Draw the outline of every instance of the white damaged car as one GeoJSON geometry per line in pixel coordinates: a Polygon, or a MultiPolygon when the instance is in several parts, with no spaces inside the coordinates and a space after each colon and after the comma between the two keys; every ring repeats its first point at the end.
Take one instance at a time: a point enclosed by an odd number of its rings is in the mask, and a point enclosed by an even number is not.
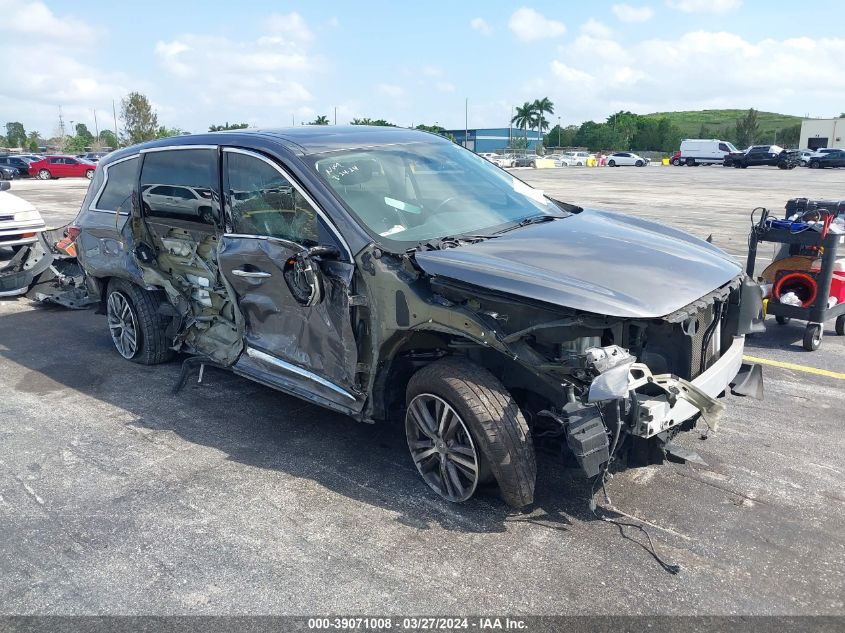
{"type": "Polygon", "coordinates": [[[36,242],[41,231],[45,230],[46,226],[40,214],[33,205],[9,192],[10,182],[0,182],[0,246],[13,247],[16,251],[22,246],[36,242]]]}

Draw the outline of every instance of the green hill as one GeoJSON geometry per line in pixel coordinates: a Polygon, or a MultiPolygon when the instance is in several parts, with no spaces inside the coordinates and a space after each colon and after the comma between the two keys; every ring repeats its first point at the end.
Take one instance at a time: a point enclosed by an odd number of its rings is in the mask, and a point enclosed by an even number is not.
{"type": "MultiPolygon", "coordinates": [[[[684,138],[701,138],[702,126],[706,126],[708,133],[705,138],[719,137],[728,139],[733,133],[736,120],[744,116],[748,110],[734,109],[710,110],[651,113],[645,116],[658,118],[663,116],[680,129],[684,138]]],[[[758,111],[759,126],[762,138],[773,137],[779,130],[802,123],[802,117],[777,113],[758,111]]]]}

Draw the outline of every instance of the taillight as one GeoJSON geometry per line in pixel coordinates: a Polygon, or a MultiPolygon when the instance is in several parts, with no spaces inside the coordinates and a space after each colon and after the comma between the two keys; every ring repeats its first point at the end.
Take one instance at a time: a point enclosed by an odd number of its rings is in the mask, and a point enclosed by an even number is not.
{"type": "Polygon", "coordinates": [[[77,239],[81,232],[80,227],[73,225],[69,225],[65,231],[66,237],[56,243],[56,248],[70,256],[76,257],[77,253],[74,242],[77,239]]]}

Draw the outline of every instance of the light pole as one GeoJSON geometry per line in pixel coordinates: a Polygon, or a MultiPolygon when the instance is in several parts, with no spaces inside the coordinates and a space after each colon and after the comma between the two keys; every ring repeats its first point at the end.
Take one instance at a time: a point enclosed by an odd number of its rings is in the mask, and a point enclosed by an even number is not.
{"type": "Polygon", "coordinates": [[[558,142],[558,149],[561,149],[561,118],[562,117],[558,116],[558,142]]]}

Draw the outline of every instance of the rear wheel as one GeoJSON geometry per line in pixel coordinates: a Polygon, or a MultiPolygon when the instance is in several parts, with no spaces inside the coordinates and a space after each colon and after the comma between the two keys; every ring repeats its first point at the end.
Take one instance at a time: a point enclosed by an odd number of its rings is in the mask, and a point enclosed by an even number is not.
{"type": "Polygon", "coordinates": [[[838,316],[835,322],[835,331],[837,335],[841,336],[845,336],[845,314],[838,316]]]}
{"type": "Polygon", "coordinates": [[[680,161],[679,159],[675,159],[672,161],[672,165],[675,166],[680,166],[680,161]]]}
{"type": "Polygon", "coordinates": [[[781,325],[785,325],[789,323],[791,319],[789,317],[785,317],[780,315],[776,315],[775,319],[778,324],[781,325]]]}
{"type": "Polygon", "coordinates": [[[92,169],[88,169],[90,170],[86,170],[85,174],[86,178],[90,180],[92,179],[94,174],[94,170],[92,169]]]}
{"type": "Polygon", "coordinates": [[[456,358],[437,361],[415,373],[407,386],[405,427],[409,448],[415,464],[424,481],[443,498],[452,502],[463,502],[472,497],[478,486],[492,477],[498,482],[503,501],[514,507],[522,507],[532,503],[536,476],[536,461],[530,430],[517,404],[504,387],[490,372],[468,361],[456,358]]]}
{"type": "Polygon", "coordinates": [[[817,169],[820,167],[820,163],[817,161],[810,161],[809,166],[812,169],[817,169]]]}
{"type": "Polygon", "coordinates": [[[128,360],[147,365],[158,364],[170,360],[175,353],[168,347],[165,332],[165,326],[158,312],[158,302],[150,292],[123,280],[114,280],[109,284],[106,305],[106,313],[111,336],[118,353],[128,360]]]}
{"type": "Polygon", "coordinates": [[[50,172],[46,169],[40,169],[38,172],[37,177],[42,180],[47,180],[52,178],[52,176],[50,172]]]}

